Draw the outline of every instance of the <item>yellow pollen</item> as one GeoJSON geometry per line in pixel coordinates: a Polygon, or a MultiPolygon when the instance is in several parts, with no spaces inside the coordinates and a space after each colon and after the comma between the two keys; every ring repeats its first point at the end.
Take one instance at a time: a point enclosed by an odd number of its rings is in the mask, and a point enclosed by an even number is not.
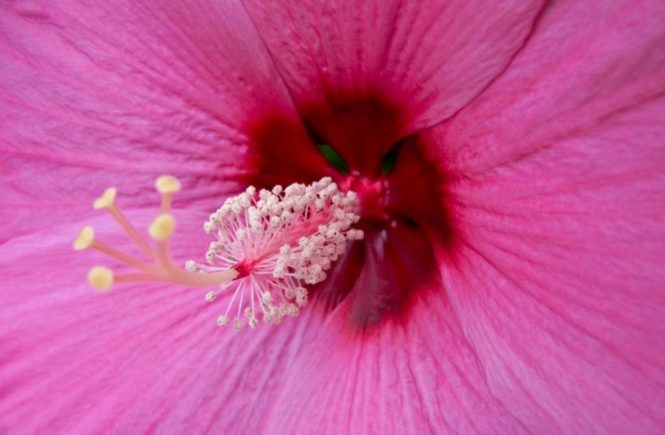
{"type": "Polygon", "coordinates": [[[78,251],[86,249],[90,247],[94,241],[94,229],[90,226],[85,226],[80,232],[73,244],[73,248],[78,251]]]}
{"type": "Polygon", "coordinates": [[[161,241],[166,239],[171,236],[171,235],[175,229],[175,219],[171,214],[167,213],[163,213],[158,216],[151,224],[148,230],[151,237],[156,240],[161,241]]]}
{"type": "Polygon", "coordinates": [[[180,191],[181,185],[179,181],[175,177],[168,175],[163,175],[158,177],[155,183],[155,187],[159,193],[164,194],[174,193],[180,191]]]}
{"type": "Polygon", "coordinates": [[[101,196],[94,201],[93,205],[94,209],[98,209],[107,208],[111,207],[114,203],[116,197],[117,191],[115,187],[108,187],[101,196]]]}
{"type": "Polygon", "coordinates": [[[94,266],[88,273],[88,281],[91,286],[96,290],[100,291],[104,291],[108,290],[112,286],[114,279],[114,275],[112,271],[108,268],[101,266],[94,266]]]}

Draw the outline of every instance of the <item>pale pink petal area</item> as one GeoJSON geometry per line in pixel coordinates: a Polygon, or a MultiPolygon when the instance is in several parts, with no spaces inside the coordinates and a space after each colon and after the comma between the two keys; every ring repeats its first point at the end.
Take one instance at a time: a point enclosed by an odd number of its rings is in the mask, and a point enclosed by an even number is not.
{"type": "Polygon", "coordinates": [[[410,1],[376,0],[359,2],[354,0],[330,1],[293,0],[285,1],[245,0],[245,4],[258,30],[262,36],[297,104],[305,109],[312,99],[328,99],[331,110],[340,112],[337,116],[344,117],[344,101],[336,101],[340,90],[349,93],[376,90],[386,92],[409,104],[409,130],[439,122],[460,109],[502,72],[523,43],[536,21],[542,6],[542,1],[444,1],[440,0],[410,1]]]}
{"type": "MultiPolygon", "coordinates": [[[[79,225],[60,225],[57,230],[15,239],[0,247],[0,272],[4,279],[0,297],[0,426],[3,432],[21,433],[235,433],[253,427],[268,427],[267,417],[286,370],[300,347],[319,331],[321,321],[315,311],[306,311],[297,319],[289,319],[277,328],[261,325],[255,330],[234,331],[217,327],[216,318],[226,307],[224,298],[211,305],[204,301],[205,288],[189,289],[159,285],[116,286],[107,294],[95,293],[85,282],[86,270],[94,263],[110,264],[97,255],[71,250],[71,240],[77,233],[79,225]]],[[[174,249],[182,259],[200,258],[209,242],[203,231],[191,231],[173,241],[174,249]]],[[[127,247],[107,216],[92,221],[100,239],[127,247]]],[[[198,229],[208,215],[197,212],[175,212],[181,231],[198,229]]],[[[143,224],[155,216],[153,211],[137,211],[129,215],[143,224]]]]}
{"type": "Polygon", "coordinates": [[[79,215],[90,208],[81,198],[93,197],[111,183],[130,195],[132,204],[146,205],[146,192],[155,177],[166,172],[181,177],[186,188],[182,198],[211,209],[219,204],[225,194],[240,190],[239,180],[246,171],[239,163],[247,149],[246,126],[263,110],[293,110],[286,90],[243,8],[237,2],[199,1],[140,1],[113,1],[91,4],[74,1],[50,2],[4,2],[0,9],[0,162],[2,203],[0,241],[13,234],[33,231],[35,219],[48,224],[74,214],[79,215]]]}
{"type": "Polygon", "coordinates": [[[442,283],[460,325],[486,375],[486,382],[495,397],[532,432],[595,433],[661,433],[665,428],[665,235],[665,71],[665,6],[660,2],[623,2],[600,7],[597,2],[571,2],[554,6],[545,13],[537,31],[505,75],[482,96],[449,123],[431,132],[449,169],[460,247],[455,256],[440,251],[442,283]]]}
{"type": "MultiPolygon", "coordinates": [[[[404,321],[386,320],[378,327],[362,332],[352,322],[352,299],[348,298],[329,316],[320,336],[301,353],[286,375],[285,385],[270,418],[281,433],[349,434],[353,433],[418,434],[461,433],[525,433],[525,427],[493,395],[485,380],[484,369],[466,339],[439,283],[429,283],[430,289],[419,289],[419,295],[404,321]],[[296,403],[293,398],[307,398],[296,403]]],[[[363,291],[384,277],[370,266],[359,280],[358,291],[363,291]]],[[[380,253],[371,251],[367,262],[380,262],[380,253]]]]}

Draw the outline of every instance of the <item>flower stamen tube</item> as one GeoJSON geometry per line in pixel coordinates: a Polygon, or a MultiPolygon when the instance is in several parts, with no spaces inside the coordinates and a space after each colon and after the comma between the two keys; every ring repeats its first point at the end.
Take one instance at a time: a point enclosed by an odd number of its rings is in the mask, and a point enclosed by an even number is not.
{"type": "Polygon", "coordinates": [[[244,192],[227,200],[204,225],[204,230],[215,237],[206,254],[207,265],[189,261],[183,269],[173,261],[168,242],[176,230],[176,221],[170,211],[174,194],[180,190],[181,184],[173,176],[160,176],[154,185],[161,196],[160,213],[146,230],[154,242],[154,247],[148,243],[115,203],[116,188],[109,188],[93,204],[95,209],[105,209],[111,214],[149,260],[143,261],[97,240],[93,228],[89,226],[83,228],[74,242],[74,249],[81,250],[92,248],[137,270],[137,272],[117,275],[108,267],[94,266],[87,275],[90,285],[97,290],[106,291],[114,284],[136,282],[165,282],[188,286],[216,287],[205,294],[205,301],[213,302],[222,294],[231,294],[226,310],[217,318],[217,325],[224,326],[231,322],[237,331],[246,323],[252,328],[258,325],[257,315],[262,315],[265,323],[280,323],[285,316],[297,316],[308,300],[307,286],[323,281],[326,277],[326,271],[346,249],[347,241],[363,239],[363,232],[352,227],[359,219],[357,197],[354,192],[341,193],[329,177],[308,185],[295,183],[285,188],[276,185],[272,190],[258,190],[251,186],[244,192]]]}

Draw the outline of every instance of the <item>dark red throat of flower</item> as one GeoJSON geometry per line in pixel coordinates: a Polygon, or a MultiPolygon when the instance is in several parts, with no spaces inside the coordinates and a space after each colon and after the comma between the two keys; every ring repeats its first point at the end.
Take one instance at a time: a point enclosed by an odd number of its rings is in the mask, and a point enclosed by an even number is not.
{"type": "MultiPolygon", "coordinates": [[[[272,111],[268,108],[249,127],[252,150],[247,183],[261,187],[298,182],[310,182],[325,176],[331,176],[343,190],[354,190],[359,196],[361,220],[358,226],[365,231],[365,240],[352,243],[345,254],[334,266],[327,280],[316,287],[316,299],[331,309],[350,297],[350,317],[353,325],[364,327],[377,323],[389,315],[400,317],[407,315],[411,302],[438,281],[437,264],[434,258],[434,244],[451,249],[454,240],[453,225],[446,204],[446,176],[439,163],[429,157],[433,144],[428,143],[422,134],[408,130],[409,106],[376,92],[359,95],[355,93],[329,92],[326,98],[314,99],[300,108],[300,117],[272,111]]],[[[240,264],[238,271],[245,274],[248,265],[240,264]]]]}

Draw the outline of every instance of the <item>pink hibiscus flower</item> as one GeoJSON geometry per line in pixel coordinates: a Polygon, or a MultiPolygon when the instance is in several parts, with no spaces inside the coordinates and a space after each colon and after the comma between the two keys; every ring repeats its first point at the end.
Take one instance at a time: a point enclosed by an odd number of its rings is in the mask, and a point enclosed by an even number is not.
{"type": "Polygon", "coordinates": [[[252,431],[274,433],[655,433],[665,431],[665,266],[665,122],[665,5],[660,1],[413,1],[144,1],[0,3],[0,184],[2,229],[0,233],[0,433],[231,433],[252,431]],[[184,188],[173,204],[179,228],[172,245],[177,258],[201,258],[209,241],[200,226],[225,198],[253,184],[261,187],[333,177],[342,188],[358,191],[365,239],[350,246],[298,318],[239,332],[215,327],[216,307],[203,301],[201,291],[156,284],[119,287],[103,296],[90,291],[84,275],[100,257],[73,252],[70,243],[82,226],[89,223],[109,243],[124,250],[128,243],[108,216],[94,214],[89,202],[113,184],[130,219],[145,227],[156,216],[153,180],[165,172],[179,177],[184,188]]]}

